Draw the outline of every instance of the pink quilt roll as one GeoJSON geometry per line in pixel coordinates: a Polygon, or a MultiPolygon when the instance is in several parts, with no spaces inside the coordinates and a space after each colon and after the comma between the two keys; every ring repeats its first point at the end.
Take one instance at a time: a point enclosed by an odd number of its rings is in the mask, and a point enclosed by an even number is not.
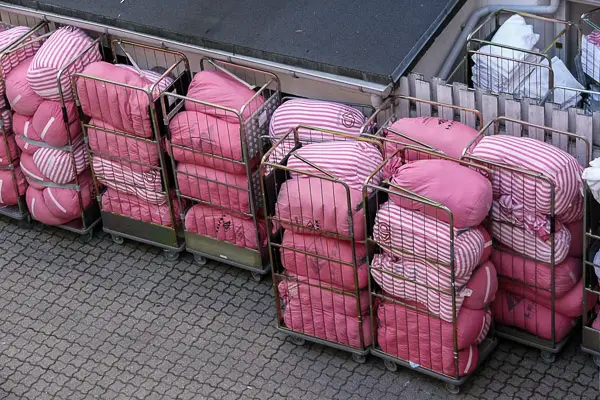
{"type": "Polygon", "coordinates": [[[0,205],[7,206],[18,204],[19,195],[24,195],[27,187],[27,183],[20,167],[16,167],[14,171],[8,170],[0,170],[0,205]]]}
{"type": "Polygon", "coordinates": [[[44,100],[32,90],[27,80],[27,72],[33,58],[29,58],[22,62],[7,75],[5,80],[6,90],[6,96],[10,105],[14,111],[27,117],[32,117],[40,105],[44,100]]]}
{"type": "Polygon", "coordinates": [[[63,115],[62,104],[59,102],[46,100],[40,104],[31,121],[33,129],[39,134],[40,140],[51,146],[58,147],[69,145],[69,135],[73,144],[80,135],[82,131],[80,122],[77,115],[77,110],[74,102],[65,102],[65,109],[69,124],[68,130],[63,115]]]}
{"type": "Polygon", "coordinates": [[[0,167],[18,163],[19,153],[18,147],[16,143],[14,134],[10,134],[4,137],[0,135],[0,167]]]}
{"type": "MultiPolygon", "coordinates": [[[[144,222],[167,226],[173,226],[173,221],[169,205],[165,203],[159,205],[154,203],[148,202],[135,196],[119,192],[109,187],[102,196],[102,210],[106,212],[110,212],[121,215],[144,222]]],[[[174,194],[171,194],[171,200],[176,223],[180,221],[180,212],[179,203],[174,194]]]]}

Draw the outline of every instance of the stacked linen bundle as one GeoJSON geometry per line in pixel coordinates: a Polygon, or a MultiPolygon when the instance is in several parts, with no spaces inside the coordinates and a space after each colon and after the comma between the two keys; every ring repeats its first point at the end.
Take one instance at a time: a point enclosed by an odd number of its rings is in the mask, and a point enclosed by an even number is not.
{"type": "Polygon", "coordinates": [[[592,78],[595,82],[600,82],[600,32],[595,30],[588,35],[583,35],[582,39],[581,58],[583,72],[592,78]]]}
{"type": "Polygon", "coordinates": [[[582,168],[574,157],[561,150],[543,142],[530,138],[497,135],[483,138],[472,151],[472,155],[479,159],[505,165],[494,169],[492,181],[494,196],[491,217],[491,235],[501,246],[493,251],[492,259],[501,278],[499,293],[493,307],[495,320],[500,324],[519,328],[541,338],[550,340],[554,331],[557,342],[566,337],[582,312],[583,281],[581,267],[583,221],[582,168]],[[531,171],[530,176],[508,167],[531,171]],[[550,323],[554,312],[555,327],[550,323]],[[554,309],[551,305],[554,296],[554,309]]]}
{"type": "MultiPolygon", "coordinates": [[[[18,147],[19,139],[16,135],[12,122],[13,116],[19,118],[19,112],[31,117],[39,105],[41,99],[33,101],[29,99],[32,93],[25,78],[25,74],[33,56],[39,49],[41,45],[40,36],[33,32],[16,50],[5,53],[0,61],[3,79],[0,83],[0,114],[4,138],[0,137],[0,206],[18,205],[20,196],[25,195],[27,183],[19,165],[20,152],[18,147]],[[25,100],[19,105],[25,105],[20,109],[17,104],[21,98],[25,100]],[[6,104],[5,97],[10,101],[6,104]],[[10,112],[11,107],[15,114],[10,112]]],[[[0,31],[0,50],[4,51],[9,46],[15,43],[31,30],[30,28],[18,26],[13,28],[0,31]]]]}
{"type": "Polygon", "coordinates": [[[497,287],[496,267],[488,260],[491,252],[491,241],[485,229],[480,225],[484,220],[492,203],[492,190],[490,181],[479,172],[449,160],[434,159],[413,161],[402,166],[398,158],[389,161],[386,173],[392,186],[388,201],[381,205],[376,215],[373,236],[382,251],[374,256],[371,265],[371,275],[384,292],[377,309],[377,341],[383,352],[439,373],[455,377],[469,375],[478,364],[478,345],[485,339],[491,325],[492,316],[488,306],[494,299],[497,287]],[[394,186],[407,191],[403,196],[394,193],[394,186]],[[433,204],[439,204],[452,212],[444,211],[433,204]],[[431,201],[418,200],[413,194],[426,198],[431,201]],[[453,347],[455,333],[458,339],[457,348],[453,347]],[[454,357],[454,353],[458,353],[458,371],[454,357]],[[452,331],[455,322],[457,331],[452,331]]]}
{"type": "MultiPolygon", "coordinates": [[[[369,312],[368,274],[366,262],[365,232],[362,189],[366,180],[382,161],[382,156],[378,148],[368,141],[344,140],[308,144],[290,153],[287,163],[291,177],[282,184],[275,207],[276,220],[284,229],[282,247],[280,252],[282,265],[285,271],[278,288],[283,301],[285,326],[294,331],[354,348],[363,349],[372,342],[369,312]]],[[[377,184],[381,179],[381,173],[373,178],[377,184]]]]}
{"type": "Polygon", "coordinates": [[[514,15],[501,25],[491,40],[495,45],[486,45],[481,47],[472,57],[474,64],[472,68],[472,79],[475,86],[497,93],[502,92],[512,93],[525,79],[532,72],[533,64],[541,62],[540,57],[528,52],[532,51],[537,52],[535,48],[541,35],[534,33],[532,25],[528,25],[523,17],[519,15],[514,15]],[[513,50],[507,47],[522,49],[523,51],[513,50]]]}
{"type": "Polygon", "coordinates": [[[128,65],[115,65],[100,61],[88,65],[83,72],[83,76],[78,76],[76,82],[78,98],[84,114],[90,117],[87,130],[88,145],[92,155],[92,168],[98,181],[108,189],[102,194],[102,210],[145,222],[168,226],[172,226],[171,208],[167,196],[171,195],[176,219],[180,215],[177,209],[178,205],[173,193],[169,194],[165,190],[161,171],[159,148],[160,138],[156,138],[149,110],[151,99],[154,100],[173,83],[173,79],[151,71],[139,70],[128,65]],[[157,83],[151,98],[147,91],[157,83]],[[106,79],[129,87],[107,83],[106,79]]]}
{"type": "MultiPolygon", "coordinates": [[[[186,231],[229,242],[244,248],[258,249],[266,245],[266,227],[261,220],[256,227],[253,217],[258,211],[252,207],[251,196],[258,196],[260,191],[255,184],[258,179],[257,169],[260,161],[258,149],[253,146],[260,138],[247,136],[242,143],[242,125],[259,111],[264,104],[264,98],[234,78],[220,71],[205,70],[197,73],[191,82],[185,103],[185,110],[176,115],[170,122],[170,151],[177,162],[176,177],[180,194],[197,202],[187,212],[185,219],[186,231]],[[240,115],[214,106],[237,110],[240,115]]],[[[244,133],[251,136],[251,130],[245,129],[244,133]]]]}
{"type": "Polygon", "coordinates": [[[82,30],[72,27],[62,27],[52,34],[41,46],[34,56],[22,62],[11,73],[7,80],[6,95],[14,111],[13,125],[17,143],[21,149],[20,167],[29,183],[26,194],[27,205],[32,216],[46,225],[62,225],[80,217],[82,212],[93,200],[93,186],[82,134],[73,97],[71,79],[74,74],[83,70],[86,65],[102,58],[98,48],[90,48],[92,41],[82,30]]]}

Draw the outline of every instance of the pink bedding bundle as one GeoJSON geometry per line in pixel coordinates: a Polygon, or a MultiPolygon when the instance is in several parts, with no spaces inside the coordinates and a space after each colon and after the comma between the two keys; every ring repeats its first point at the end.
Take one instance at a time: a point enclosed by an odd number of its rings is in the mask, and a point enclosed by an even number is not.
{"type": "Polygon", "coordinates": [[[326,236],[295,233],[291,230],[286,230],[283,235],[282,247],[280,252],[282,265],[290,273],[307,278],[309,283],[317,286],[320,282],[337,286],[345,290],[352,291],[366,288],[368,284],[368,270],[366,261],[366,249],[363,243],[355,243],[353,253],[352,242],[340,240],[326,236]],[[355,259],[358,266],[354,265],[355,259]],[[357,287],[355,278],[358,283],[357,287]]]}
{"type": "MultiPolygon", "coordinates": [[[[339,294],[333,294],[337,299],[337,303],[340,307],[333,309],[332,303],[327,304],[327,299],[321,304],[322,296],[328,296],[332,299],[331,291],[324,289],[314,290],[316,298],[314,302],[306,301],[300,293],[305,293],[298,288],[305,286],[307,291],[310,287],[304,283],[297,283],[286,280],[279,282],[278,288],[284,306],[284,323],[286,327],[294,331],[356,348],[364,348],[372,343],[371,320],[368,315],[368,292],[360,298],[366,298],[367,310],[359,319],[355,297],[339,294]],[[353,307],[344,307],[345,302],[352,303],[353,307]],[[348,312],[344,312],[345,308],[353,308],[348,312]]],[[[360,306],[364,308],[362,299],[360,306]]]]}
{"type": "MultiPolygon", "coordinates": [[[[485,176],[474,170],[449,160],[423,160],[408,163],[395,170],[390,178],[390,182],[416,194],[425,197],[446,207],[452,212],[453,222],[455,229],[461,229],[479,226],[487,216],[492,203],[492,187],[490,182],[485,176]]],[[[445,211],[404,196],[390,195],[390,200],[397,205],[406,209],[423,212],[431,217],[449,223],[450,215],[445,211]]]]}
{"type": "Polygon", "coordinates": [[[27,79],[32,89],[41,97],[48,100],[60,101],[62,96],[65,101],[73,101],[73,94],[71,79],[75,74],[84,70],[86,66],[94,62],[100,61],[102,57],[97,43],[92,49],[93,40],[82,30],[78,28],[68,26],[60,28],[49,37],[34,56],[27,73],[27,79]],[[58,76],[62,69],[62,75],[58,76]]]}
{"type": "Polygon", "coordinates": [[[27,72],[33,58],[31,57],[18,64],[11,72],[6,75],[5,83],[6,89],[6,96],[10,105],[14,112],[22,115],[26,117],[32,117],[44,99],[37,95],[30,86],[27,80],[27,72]]]}
{"type": "MultiPolygon", "coordinates": [[[[2,72],[5,77],[9,75],[14,68],[27,59],[33,56],[39,49],[42,43],[37,33],[33,33],[19,45],[17,50],[12,51],[2,58],[2,72]]],[[[24,26],[17,26],[10,29],[0,32],[0,49],[5,50],[10,46],[14,44],[31,31],[31,28],[24,26]]]]}
{"type": "MultiPolygon", "coordinates": [[[[468,146],[478,135],[478,131],[470,127],[459,122],[436,117],[420,117],[416,118],[403,118],[396,121],[385,132],[387,138],[400,144],[385,142],[386,150],[386,158],[391,157],[395,151],[405,147],[401,144],[422,147],[425,145],[454,158],[461,158],[464,151],[468,146]],[[398,135],[396,132],[402,134],[403,136],[398,135]]],[[[409,160],[414,160],[430,158],[427,154],[409,151],[407,155],[409,160]]]]}
{"type": "Polygon", "coordinates": [[[436,265],[418,260],[410,261],[393,262],[393,258],[384,254],[377,254],[371,264],[371,271],[373,278],[384,291],[404,301],[414,301],[420,303],[431,313],[448,322],[452,322],[463,307],[474,309],[484,309],[494,298],[498,285],[496,271],[492,263],[487,262],[474,272],[464,287],[457,285],[454,297],[450,288],[442,288],[438,285],[428,286],[427,280],[440,281],[445,280],[444,284],[451,284],[450,274],[447,267],[436,265]]]}
{"type": "MultiPolygon", "coordinates": [[[[161,225],[170,226],[174,223],[171,217],[171,209],[166,201],[160,204],[148,202],[136,196],[124,193],[109,188],[102,194],[102,211],[117,214],[141,221],[161,225]]],[[[180,221],[180,213],[179,202],[172,192],[170,196],[176,223],[180,221]]]]}
{"type": "Polygon", "coordinates": [[[89,165],[84,142],[81,136],[77,141],[73,143],[74,148],[73,152],[51,148],[41,148],[33,154],[33,160],[36,166],[47,180],[59,184],[66,184],[73,181],[77,175],[87,169],[89,165]]]}
{"type": "Polygon", "coordinates": [[[404,253],[427,259],[438,264],[450,265],[453,261],[456,279],[468,276],[480,262],[483,255],[486,242],[482,232],[477,229],[470,229],[462,232],[454,237],[454,254],[452,254],[450,225],[419,212],[405,209],[398,206],[389,200],[380,207],[377,213],[373,230],[373,239],[386,250],[400,256],[404,253]]]}
{"type": "Polygon", "coordinates": [[[493,310],[494,320],[499,324],[516,327],[542,339],[551,340],[553,329],[557,341],[564,339],[571,331],[576,324],[577,320],[563,315],[557,312],[554,312],[554,330],[552,324],[552,313],[551,309],[521,296],[499,289],[493,304],[493,310]]]}
{"type": "Polygon", "coordinates": [[[17,144],[16,145],[15,135],[11,134],[4,136],[0,136],[0,167],[8,166],[12,164],[18,163],[19,156],[19,152],[17,144]]]}
{"type": "Polygon", "coordinates": [[[253,219],[249,218],[242,218],[235,214],[230,214],[223,210],[213,207],[200,204],[194,204],[187,212],[185,219],[185,227],[186,231],[195,233],[213,238],[217,240],[228,242],[244,248],[257,249],[266,245],[267,228],[263,220],[258,222],[258,235],[261,241],[257,243],[257,231],[253,219]]]}
{"type": "Polygon", "coordinates": [[[379,322],[377,329],[377,342],[382,351],[388,354],[410,362],[416,366],[425,368],[453,377],[464,376],[472,373],[478,364],[479,355],[477,345],[486,337],[491,325],[491,314],[484,310],[471,310],[463,308],[457,317],[456,326],[456,335],[458,346],[458,371],[454,354],[454,333],[453,324],[443,321],[424,312],[415,310],[404,305],[388,300],[383,300],[377,308],[377,318],[379,322]]]}
{"type": "Polygon", "coordinates": [[[0,169],[0,205],[4,206],[7,205],[9,206],[18,204],[19,196],[24,195],[27,187],[27,183],[20,167],[15,167],[14,172],[8,169],[0,169]]]}

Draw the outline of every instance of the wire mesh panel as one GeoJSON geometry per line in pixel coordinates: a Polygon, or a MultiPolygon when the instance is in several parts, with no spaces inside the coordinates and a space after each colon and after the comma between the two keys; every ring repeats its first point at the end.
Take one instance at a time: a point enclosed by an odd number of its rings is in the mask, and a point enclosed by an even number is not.
{"type": "Polygon", "coordinates": [[[366,179],[382,160],[380,143],[375,140],[315,127],[299,126],[282,136],[263,158],[263,190],[265,201],[265,212],[268,230],[280,230],[282,235],[268,238],[275,291],[275,299],[279,329],[292,337],[298,345],[307,340],[351,352],[356,362],[363,363],[372,340],[369,315],[368,276],[364,244],[365,230],[362,200],[362,189],[366,179]],[[283,160],[279,162],[279,147],[285,147],[287,153],[283,160]],[[287,150],[289,143],[294,143],[291,150],[287,150]]]}
{"type": "Polygon", "coordinates": [[[44,37],[50,29],[50,24],[46,22],[34,21],[21,21],[35,23],[32,29],[22,25],[12,25],[10,22],[20,22],[4,18],[1,27],[2,31],[0,61],[0,79],[2,90],[0,102],[1,109],[0,140],[0,215],[4,215],[17,220],[28,222],[29,218],[25,196],[27,183],[19,165],[21,151],[17,145],[16,135],[13,130],[12,122],[14,112],[10,107],[15,98],[13,92],[17,91],[20,85],[15,77],[23,67],[27,66],[27,59],[33,55],[39,48],[41,44],[39,37],[44,37]],[[7,81],[10,75],[12,79],[8,81],[11,96],[7,99],[7,81]],[[9,23],[5,23],[6,19],[9,23]]]}
{"type": "Polygon", "coordinates": [[[188,59],[181,53],[138,43],[115,39],[111,43],[114,64],[104,62],[91,65],[72,79],[93,173],[95,192],[102,211],[103,230],[111,234],[114,241],[120,243],[127,238],[163,248],[168,259],[176,259],[184,247],[183,233],[178,202],[175,195],[170,174],[171,165],[165,152],[164,139],[166,135],[160,98],[163,93],[185,93],[191,77],[188,59]]]}
{"type": "Polygon", "coordinates": [[[367,181],[364,192],[367,236],[366,246],[369,257],[371,312],[374,343],[371,353],[384,359],[387,369],[396,370],[398,364],[445,381],[450,391],[456,393],[458,388],[495,347],[496,342],[488,337],[492,321],[490,306],[496,289],[496,272],[487,259],[490,253],[486,250],[486,231],[480,225],[487,215],[492,196],[490,183],[491,173],[484,167],[449,157],[423,148],[407,146],[386,159],[367,181]],[[439,201],[424,195],[429,190],[424,182],[433,185],[443,185],[443,181],[453,182],[444,188],[440,187],[432,192],[439,201]],[[383,172],[385,179],[379,184],[372,178],[383,172]],[[458,196],[467,195],[463,200],[451,200],[454,192],[458,196]],[[461,207],[471,208],[466,214],[461,207]]]}
{"type": "Polygon", "coordinates": [[[483,126],[483,119],[481,113],[477,110],[406,96],[399,95],[388,98],[371,116],[365,123],[365,127],[375,127],[370,132],[365,128],[365,136],[382,140],[385,155],[389,158],[399,149],[406,145],[428,149],[436,152],[459,158],[464,150],[479,133],[478,129],[483,126]]]}
{"type": "Polygon", "coordinates": [[[583,281],[581,274],[581,258],[584,202],[581,181],[582,165],[587,164],[590,147],[586,139],[567,132],[506,118],[498,118],[483,129],[482,134],[492,128],[495,135],[480,138],[466,153],[465,159],[484,165],[493,171],[494,202],[488,221],[488,227],[495,243],[491,259],[500,276],[500,288],[494,306],[497,335],[540,349],[544,360],[551,363],[566,343],[582,312],[583,281]]]}
{"type": "Polygon", "coordinates": [[[185,240],[186,250],[194,254],[198,263],[204,266],[207,257],[251,271],[253,278],[258,280],[268,272],[268,261],[265,224],[261,213],[262,207],[259,164],[267,144],[262,140],[267,135],[270,118],[281,101],[279,80],[275,75],[255,69],[220,61],[202,59],[201,72],[197,73],[186,96],[168,93],[163,96],[163,105],[171,103],[174,108],[168,115],[169,135],[169,150],[175,175],[176,191],[182,218],[185,222],[185,240]]]}
{"type": "MultiPolygon", "coordinates": [[[[555,76],[570,75],[568,68],[572,67],[568,57],[576,57],[568,48],[571,41],[575,42],[579,32],[578,25],[571,22],[525,13],[506,10],[501,10],[487,17],[468,37],[465,58],[451,75],[450,81],[461,81],[471,87],[484,89],[496,94],[505,93],[518,97],[535,99],[542,102],[555,85],[555,76]]],[[[573,98],[563,98],[562,105],[572,104],[573,98]]],[[[555,98],[557,101],[560,94],[556,92],[555,98]]],[[[563,86],[571,86],[559,81],[563,86]]]]}

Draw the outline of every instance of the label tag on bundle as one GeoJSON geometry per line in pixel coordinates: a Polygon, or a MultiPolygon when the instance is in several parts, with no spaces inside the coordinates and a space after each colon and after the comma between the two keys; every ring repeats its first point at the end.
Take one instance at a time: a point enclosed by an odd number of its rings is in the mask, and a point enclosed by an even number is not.
{"type": "Polygon", "coordinates": [[[267,111],[265,110],[260,114],[258,122],[259,122],[259,127],[262,127],[267,121],[267,111]]]}
{"type": "Polygon", "coordinates": [[[466,288],[462,291],[462,295],[463,293],[465,297],[470,297],[473,293],[472,289],[466,288]]]}
{"type": "Polygon", "coordinates": [[[420,365],[413,362],[410,362],[409,360],[409,366],[410,364],[411,368],[419,368],[420,366],[420,365]]]}
{"type": "Polygon", "coordinates": [[[229,258],[227,256],[223,255],[219,255],[220,257],[227,260],[229,258]]]}

